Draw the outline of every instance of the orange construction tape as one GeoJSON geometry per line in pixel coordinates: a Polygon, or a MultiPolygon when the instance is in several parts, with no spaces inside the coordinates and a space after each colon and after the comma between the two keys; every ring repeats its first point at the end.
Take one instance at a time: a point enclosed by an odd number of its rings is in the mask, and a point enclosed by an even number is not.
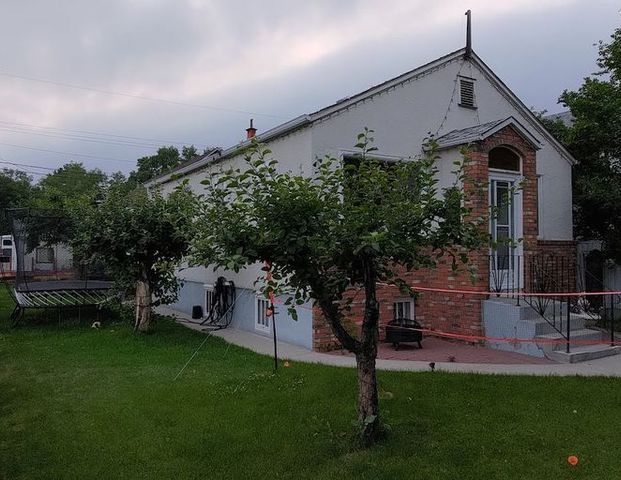
{"type": "MultiPolygon", "coordinates": [[[[406,327],[400,326],[390,326],[393,328],[416,331],[430,335],[440,337],[464,340],[477,341],[488,341],[512,343],[527,343],[550,344],[564,344],[568,343],[568,339],[554,339],[536,338],[526,339],[514,337],[496,337],[468,335],[444,332],[430,329],[406,327]]],[[[607,345],[611,343],[610,340],[606,341],[600,340],[571,340],[570,338],[569,343],[573,345],[607,345]]]]}

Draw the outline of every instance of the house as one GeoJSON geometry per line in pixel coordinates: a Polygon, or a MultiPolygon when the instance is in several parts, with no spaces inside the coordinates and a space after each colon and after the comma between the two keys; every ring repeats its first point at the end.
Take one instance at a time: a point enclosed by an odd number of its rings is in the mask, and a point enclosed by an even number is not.
{"type": "MultiPolygon", "coordinates": [[[[499,211],[488,222],[493,240],[513,239],[517,247],[502,246],[473,258],[480,274],[475,285],[465,272],[454,274],[446,265],[432,271],[413,272],[407,276],[412,285],[453,289],[465,288],[485,292],[492,290],[519,290],[527,286],[534,272],[528,260],[547,253],[564,256],[571,265],[575,264],[575,244],[572,237],[571,177],[573,158],[545,129],[529,109],[473,51],[463,48],[401,75],[307,115],[302,115],[256,136],[268,146],[282,168],[311,175],[313,159],[327,155],[343,158],[352,153],[356,136],[365,126],[373,130],[378,159],[408,158],[419,155],[426,137],[432,134],[438,142],[440,157],[438,163],[440,185],[452,185],[453,162],[460,158],[460,147],[470,146],[469,175],[489,184],[489,189],[473,207],[476,213],[488,216],[492,204],[499,211]]],[[[423,292],[415,302],[389,287],[382,287],[378,293],[381,305],[381,324],[396,316],[415,316],[423,325],[440,330],[470,335],[483,335],[489,324],[485,317],[485,297],[423,292]]],[[[236,284],[237,294],[231,326],[270,336],[270,319],[264,316],[264,300],[255,294],[255,280],[263,274],[258,265],[238,273],[201,268],[181,268],[177,274],[183,283],[178,301],[170,307],[189,314],[195,304],[208,310],[216,278],[222,276],[236,284]]],[[[279,339],[311,349],[323,350],[334,347],[335,341],[318,311],[308,304],[298,308],[298,321],[290,320],[285,308],[277,308],[276,319],[279,339]]],[[[245,141],[230,148],[214,151],[149,182],[147,186],[169,192],[183,179],[199,193],[207,171],[239,165],[243,162],[242,148],[249,143],[245,141]]],[[[566,275],[564,288],[573,288],[576,282],[566,275]]],[[[352,312],[355,320],[363,305],[358,302],[352,312]]],[[[249,139],[257,132],[252,125],[246,130],[249,139]]]]}
{"type": "MultiPolygon", "coordinates": [[[[70,271],[74,268],[73,261],[73,256],[68,246],[63,244],[58,243],[53,245],[43,245],[38,246],[32,251],[24,252],[21,264],[22,274],[32,276],[30,277],[43,276],[50,274],[56,275],[70,271]]],[[[16,244],[12,235],[2,235],[0,238],[1,247],[0,252],[0,276],[15,277],[18,267],[16,244]]]]}

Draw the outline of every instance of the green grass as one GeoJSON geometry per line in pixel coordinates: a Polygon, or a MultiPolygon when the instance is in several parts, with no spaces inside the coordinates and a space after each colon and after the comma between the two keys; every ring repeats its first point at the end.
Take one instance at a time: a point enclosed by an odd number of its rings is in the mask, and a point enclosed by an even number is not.
{"type": "MultiPolygon", "coordinates": [[[[272,360],[210,338],[178,381],[172,380],[205,336],[161,319],[154,334],[134,337],[127,325],[106,323],[100,331],[71,323],[22,326],[11,331],[4,322],[0,328],[0,479],[154,479],[225,478],[450,479],[621,479],[621,430],[621,382],[604,378],[536,378],[430,373],[380,372],[383,417],[393,432],[383,444],[366,451],[353,449],[350,437],[355,410],[355,376],[353,370],[296,364],[272,376],[272,360]],[[565,460],[571,453],[579,456],[580,464],[573,469],[565,460]]],[[[9,315],[4,291],[0,296],[0,320],[9,315]]]]}

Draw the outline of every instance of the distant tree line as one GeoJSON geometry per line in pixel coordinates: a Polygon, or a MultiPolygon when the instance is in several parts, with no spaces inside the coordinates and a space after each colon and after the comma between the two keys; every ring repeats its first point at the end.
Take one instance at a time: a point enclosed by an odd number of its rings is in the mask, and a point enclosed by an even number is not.
{"type": "Polygon", "coordinates": [[[559,119],[541,118],[554,137],[561,141],[577,160],[573,170],[574,233],[577,238],[602,240],[604,256],[621,265],[621,28],[616,28],[609,42],[600,41],[598,47],[597,72],[586,78],[577,91],[564,90],[558,101],[570,110],[573,120],[568,124],[559,119]]]}

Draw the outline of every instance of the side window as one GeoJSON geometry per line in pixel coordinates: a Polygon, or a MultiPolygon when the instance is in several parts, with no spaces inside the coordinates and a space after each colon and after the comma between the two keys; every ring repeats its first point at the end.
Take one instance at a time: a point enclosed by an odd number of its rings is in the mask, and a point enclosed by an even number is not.
{"type": "Polygon", "coordinates": [[[54,251],[52,247],[37,247],[35,252],[36,258],[36,263],[54,263],[54,251]]]}
{"type": "Polygon", "coordinates": [[[393,305],[393,313],[394,319],[404,318],[405,319],[414,320],[414,303],[412,299],[404,299],[395,301],[393,305]]]}
{"type": "Polygon", "coordinates": [[[270,331],[270,318],[267,311],[269,306],[269,301],[262,297],[256,297],[255,304],[255,329],[268,332],[270,331]]]}
{"type": "Polygon", "coordinates": [[[215,296],[213,288],[213,286],[205,286],[204,314],[205,316],[209,316],[211,311],[213,308],[215,301],[215,296]]]}

